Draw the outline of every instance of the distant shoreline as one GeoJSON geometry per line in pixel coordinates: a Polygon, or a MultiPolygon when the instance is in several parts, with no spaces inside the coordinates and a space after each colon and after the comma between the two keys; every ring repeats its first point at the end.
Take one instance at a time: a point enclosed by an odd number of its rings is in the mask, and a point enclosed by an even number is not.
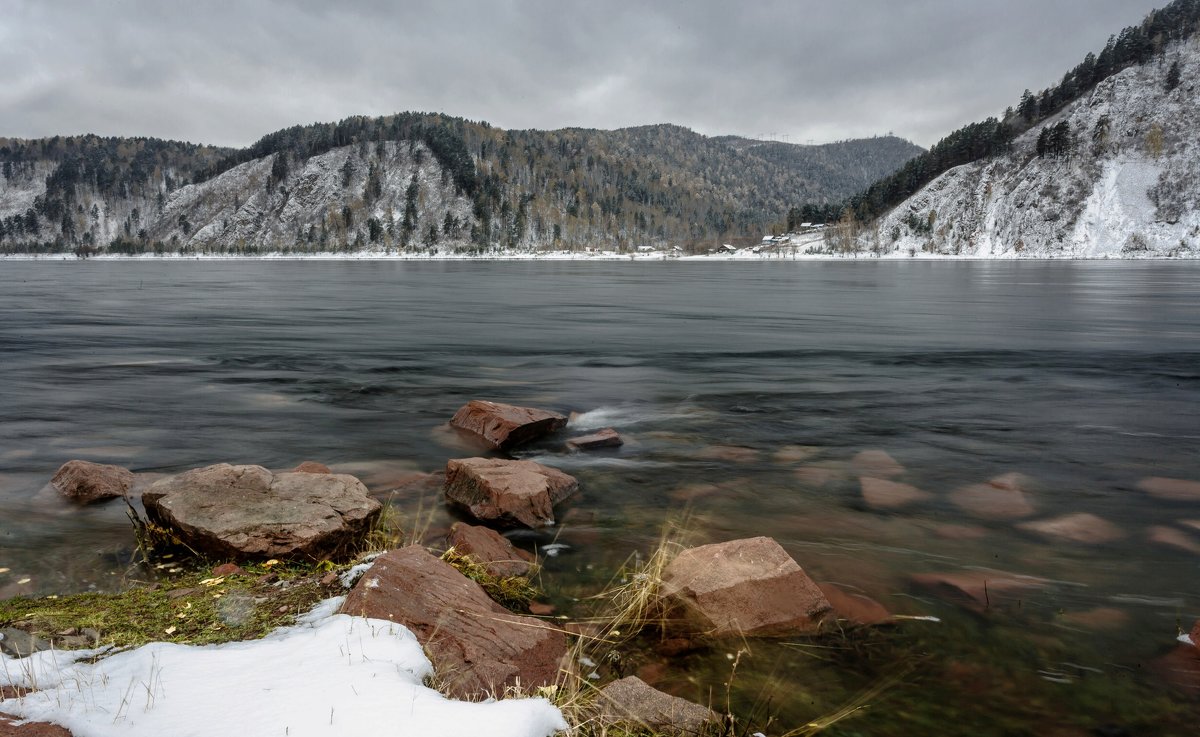
{"type": "Polygon", "coordinates": [[[440,253],[430,255],[366,252],[357,254],[336,253],[292,254],[271,253],[251,256],[219,254],[180,255],[176,254],[143,254],[139,255],[105,254],[81,258],[71,254],[0,254],[0,261],[51,262],[104,261],[154,262],[197,261],[384,261],[407,262],[513,261],[690,262],[844,262],[848,261],[931,262],[1043,262],[1047,261],[1178,262],[1200,262],[1200,257],[1133,256],[1129,257],[1089,257],[1065,255],[1060,257],[1035,257],[1014,255],[969,256],[922,254],[912,255],[893,253],[884,254],[862,253],[841,255],[823,254],[777,254],[749,253],[690,255],[666,255],[660,253],[619,254],[615,252],[582,253],[562,252],[462,255],[440,253]]]}

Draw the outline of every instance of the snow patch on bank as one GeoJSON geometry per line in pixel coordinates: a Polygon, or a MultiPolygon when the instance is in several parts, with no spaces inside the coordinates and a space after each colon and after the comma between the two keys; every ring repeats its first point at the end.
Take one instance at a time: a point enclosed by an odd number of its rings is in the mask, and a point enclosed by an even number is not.
{"type": "Polygon", "coordinates": [[[0,684],[42,689],[19,698],[0,702],[0,711],[31,720],[53,722],[66,727],[78,737],[156,737],[174,735],[225,737],[232,735],[305,737],[312,735],[385,735],[399,737],[547,737],[567,727],[560,712],[544,699],[515,699],[477,703],[453,701],[422,684],[434,670],[410,630],[391,622],[333,613],[334,606],[323,606],[295,626],[278,630],[261,640],[200,647],[157,642],[90,663],[76,661],[96,653],[46,651],[20,660],[0,655],[0,684]]]}

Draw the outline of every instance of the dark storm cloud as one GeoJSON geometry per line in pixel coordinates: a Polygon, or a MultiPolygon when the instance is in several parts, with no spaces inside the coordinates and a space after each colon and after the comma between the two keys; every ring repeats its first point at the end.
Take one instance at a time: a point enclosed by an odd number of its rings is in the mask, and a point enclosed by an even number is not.
{"type": "Polygon", "coordinates": [[[1045,88],[1125,25],[1134,24],[1159,3],[1154,0],[885,0],[586,2],[576,0],[406,3],[375,1],[347,3],[275,0],[232,2],[17,2],[0,19],[0,135],[31,137],[80,132],[154,136],[242,146],[268,132],[294,124],[405,110],[444,111],[510,128],[603,127],[672,121],[709,134],[770,135],[800,143],[894,132],[927,146],[963,123],[999,113],[1027,88],[1045,88]]]}

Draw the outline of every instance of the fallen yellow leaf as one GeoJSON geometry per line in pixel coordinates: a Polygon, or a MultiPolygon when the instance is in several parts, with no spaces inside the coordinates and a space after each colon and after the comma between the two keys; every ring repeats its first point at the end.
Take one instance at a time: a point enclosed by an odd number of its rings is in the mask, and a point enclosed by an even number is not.
{"type": "Polygon", "coordinates": [[[268,568],[275,565],[279,565],[280,561],[276,559],[270,559],[263,564],[263,567],[268,568]]]}
{"type": "Polygon", "coordinates": [[[165,634],[169,635],[174,633],[178,629],[174,626],[170,626],[172,627],[169,627],[164,630],[165,634]]]}
{"type": "Polygon", "coordinates": [[[216,578],[212,578],[204,579],[199,582],[202,585],[211,587],[223,583],[225,579],[222,577],[218,577],[216,578]]]}
{"type": "Polygon", "coordinates": [[[0,567],[0,574],[8,573],[10,570],[10,568],[4,567],[0,567]]]}
{"type": "Polygon", "coordinates": [[[17,583],[19,585],[30,583],[32,579],[27,577],[19,580],[17,583]]]}

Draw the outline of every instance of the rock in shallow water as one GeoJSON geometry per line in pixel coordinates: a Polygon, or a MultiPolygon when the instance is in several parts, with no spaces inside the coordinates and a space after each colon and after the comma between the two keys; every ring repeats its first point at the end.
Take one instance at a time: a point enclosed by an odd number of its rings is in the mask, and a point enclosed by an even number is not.
{"type": "Polygon", "coordinates": [[[605,428],[594,433],[573,438],[567,441],[567,446],[572,450],[583,451],[623,446],[624,441],[614,428],[605,428]]]}
{"type": "Polygon", "coordinates": [[[1116,541],[1125,538],[1124,532],[1114,524],[1089,513],[1077,513],[1051,519],[1033,521],[1017,524],[1018,528],[1039,534],[1048,538],[1076,543],[1097,545],[1116,541]]]}
{"type": "Polygon", "coordinates": [[[898,509],[931,499],[932,495],[913,486],[892,481],[864,476],[859,479],[863,499],[869,507],[879,510],[893,510],[898,509]]]}
{"type": "Polygon", "coordinates": [[[1200,481],[1155,477],[1149,477],[1138,482],[1137,488],[1152,497],[1161,500],[1183,502],[1200,502],[1200,481]]]}
{"type": "Polygon", "coordinates": [[[478,440],[488,447],[500,450],[506,450],[566,427],[567,417],[553,412],[480,400],[472,400],[458,410],[450,422],[451,427],[478,440]]]}
{"type": "Polygon", "coordinates": [[[448,501],[464,508],[478,519],[505,526],[523,525],[532,529],[555,524],[553,507],[576,492],[578,485],[575,478],[558,470],[544,466],[535,462],[480,458],[450,460],[446,466],[445,494],[448,501]]]}
{"type": "Polygon", "coordinates": [[[220,464],[196,469],[156,482],[142,496],[149,520],[174,532],[192,550],[218,558],[239,559],[304,556],[317,560],[335,556],[364,536],[381,511],[381,504],[368,496],[367,489],[353,476],[291,472],[275,474],[260,466],[220,464]]]}
{"type": "Polygon", "coordinates": [[[490,575],[500,577],[525,576],[529,574],[532,565],[533,555],[515,547],[512,543],[495,531],[485,527],[456,522],[452,526],[447,541],[458,553],[468,556],[485,568],[490,575]]]}
{"type": "Polygon", "coordinates": [[[61,466],[52,478],[51,483],[61,494],[75,502],[86,504],[123,496],[134,486],[135,475],[127,469],[113,465],[105,465],[79,460],[71,460],[61,466]]]}
{"type": "Polygon", "coordinates": [[[979,612],[1020,599],[1021,595],[1045,587],[1050,582],[1039,578],[995,571],[967,570],[951,573],[930,573],[913,575],[912,579],[917,585],[956,600],[966,608],[979,612]]]}
{"type": "Polygon", "coordinates": [[[701,734],[706,725],[718,721],[718,716],[711,710],[698,704],[668,694],[653,688],[636,676],[628,676],[607,685],[599,692],[596,705],[599,712],[597,720],[602,726],[630,725],[639,733],[644,729],[663,735],[694,735],[701,734]]]}
{"type": "Polygon", "coordinates": [[[661,592],[668,608],[671,628],[682,632],[720,637],[735,636],[781,636],[816,632],[832,608],[818,587],[774,539],[759,537],[686,549],[667,565],[662,576],[661,592]]]}
{"type": "Polygon", "coordinates": [[[1009,520],[1022,518],[1035,514],[1035,509],[1026,496],[1023,477],[1016,474],[1007,474],[995,478],[984,484],[976,484],[961,488],[951,493],[950,500],[956,506],[975,517],[988,520],[1009,520]]]}
{"type": "Polygon", "coordinates": [[[491,695],[503,695],[505,688],[519,683],[526,691],[555,683],[566,648],[565,636],[555,628],[533,618],[512,614],[494,602],[480,586],[443,561],[419,547],[411,546],[379,556],[359,580],[340,609],[342,613],[397,622],[411,629],[428,653],[445,692],[457,698],[479,699],[491,695]]]}

